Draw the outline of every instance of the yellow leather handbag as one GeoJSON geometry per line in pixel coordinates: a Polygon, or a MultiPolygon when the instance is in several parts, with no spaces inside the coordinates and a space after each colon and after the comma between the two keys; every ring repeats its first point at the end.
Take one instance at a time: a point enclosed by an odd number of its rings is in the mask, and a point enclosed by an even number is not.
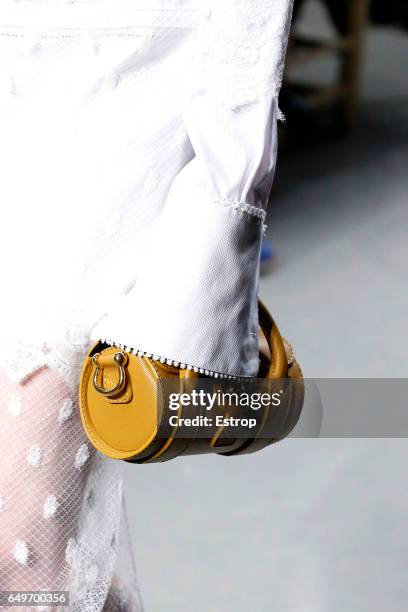
{"type": "MultiPolygon", "coordinates": [[[[248,382],[252,390],[257,389],[257,381],[263,384],[263,389],[275,390],[282,394],[278,407],[263,407],[256,411],[256,424],[250,429],[235,429],[235,435],[224,425],[203,429],[197,413],[196,425],[186,430],[178,425],[186,416],[193,417],[191,410],[180,405],[175,413],[170,411],[168,399],[170,387],[181,392],[190,390],[203,381],[215,389],[232,382],[204,376],[187,369],[181,369],[98,342],[91,347],[84,361],[80,380],[79,397],[81,419],[87,436],[94,447],[109,457],[139,463],[161,462],[183,455],[207,453],[234,455],[254,452],[288,435],[298,420],[303,405],[304,389],[302,373],[290,346],[281,336],[278,328],[265,306],[259,301],[260,346],[264,347],[260,354],[260,366],[257,378],[248,382]]],[[[239,408],[217,406],[218,414],[227,416],[244,412],[239,408]]]]}

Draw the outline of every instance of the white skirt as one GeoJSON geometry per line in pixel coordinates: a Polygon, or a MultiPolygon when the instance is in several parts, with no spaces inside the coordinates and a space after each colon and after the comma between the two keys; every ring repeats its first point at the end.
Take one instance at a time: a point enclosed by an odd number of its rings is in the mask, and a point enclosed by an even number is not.
{"type": "MultiPolygon", "coordinates": [[[[136,2],[44,2],[4,0],[0,8],[0,152],[2,171],[0,194],[2,204],[0,250],[3,266],[0,330],[0,446],[2,458],[0,469],[0,590],[69,590],[70,609],[77,611],[142,610],[125,513],[122,472],[123,464],[103,457],[89,445],[81,426],[77,398],[77,386],[82,360],[90,343],[90,331],[112,301],[122,295],[132,278],[151,222],[162,206],[163,191],[185,161],[182,139],[177,133],[175,81],[183,69],[184,55],[179,49],[192,32],[192,13],[179,3],[180,12],[156,3],[155,10],[145,10],[136,2]],[[134,61],[140,53],[142,68],[127,76],[124,64],[120,92],[112,67],[134,61]],[[153,105],[160,106],[159,89],[166,86],[172,90],[165,113],[154,113],[153,105]],[[150,194],[149,203],[130,208],[135,193],[150,194]],[[152,71],[143,65],[152,48],[152,71]],[[134,255],[130,260],[128,236],[132,236],[134,255]],[[155,63],[154,52],[163,59],[155,63]]],[[[57,609],[44,600],[44,609],[57,609]]]]}

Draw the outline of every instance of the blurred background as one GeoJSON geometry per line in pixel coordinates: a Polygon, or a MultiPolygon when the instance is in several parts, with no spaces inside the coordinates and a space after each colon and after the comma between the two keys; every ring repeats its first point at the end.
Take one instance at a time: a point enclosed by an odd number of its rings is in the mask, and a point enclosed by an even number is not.
{"type": "Polygon", "coordinates": [[[408,279],[408,5],[407,1],[327,0],[304,0],[296,3],[295,19],[287,60],[287,72],[280,105],[288,118],[282,127],[277,171],[269,208],[268,240],[273,252],[269,267],[265,261],[262,293],[285,333],[290,336],[308,377],[406,377],[408,370],[408,279]],[[368,20],[373,13],[375,26],[368,20]]]}
{"type": "MultiPolygon", "coordinates": [[[[295,351],[307,377],[407,377],[408,365],[408,236],[408,3],[404,0],[304,0],[296,4],[281,105],[287,121],[281,125],[279,159],[269,208],[268,227],[262,262],[261,294],[295,351]]],[[[408,539],[407,535],[408,491],[405,474],[408,457],[408,442],[402,439],[289,439],[254,455],[240,458],[194,457],[152,466],[126,465],[128,514],[146,612],[374,612],[405,612],[408,595],[408,539]]]]}

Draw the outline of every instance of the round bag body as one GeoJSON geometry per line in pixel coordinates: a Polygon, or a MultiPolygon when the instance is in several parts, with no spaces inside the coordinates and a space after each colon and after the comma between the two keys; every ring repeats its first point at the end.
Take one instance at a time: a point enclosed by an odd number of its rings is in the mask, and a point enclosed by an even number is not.
{"type": "Polygon", "coordinates": [[[84,361],[80,379],[79,394],[80,412],[83,426],[92,445],[108,457],[138,463],[149,463],[165,461],[184,455],[214,453],[228,456],[255,452],[287,436],[298,421],[302,408],[304,396],[304,386],[302,374],[291,347],[281,336],[277,327],[266,307],[259,301],[260,347],[260,366],[257,379],[225,379],[199,375],[192,370],[177,368],[146,357],[133,354],[118,347],[96,342],[90,349],[84,361]],[[171,402],[172,397],[189,398],[194,391],[218,397],[236,398],[227,404],[218,402],[210,413],[203,405],[194,406],[171,402]],[[249,405],[242,406],[236,399],[242,397],[243,388],[245,397],[260,397],[262,393],[278,399],[276,405],[257,405],[256,411],[249,405]]]}

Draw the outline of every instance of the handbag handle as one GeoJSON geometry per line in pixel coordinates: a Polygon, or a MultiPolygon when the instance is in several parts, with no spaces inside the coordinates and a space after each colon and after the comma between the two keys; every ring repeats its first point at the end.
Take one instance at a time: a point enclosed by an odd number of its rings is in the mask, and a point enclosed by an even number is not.
{"type": "Polygon", "coordinates": [[[282,337],[276,324],[273,318],[268,310],[261,300],[258,300],[258,315],[260,327],[266,338],[271,354],[271,362],[268,370],[267,379],[286,378],[288,375],[288,368],[287,357],[282,337]]]}

